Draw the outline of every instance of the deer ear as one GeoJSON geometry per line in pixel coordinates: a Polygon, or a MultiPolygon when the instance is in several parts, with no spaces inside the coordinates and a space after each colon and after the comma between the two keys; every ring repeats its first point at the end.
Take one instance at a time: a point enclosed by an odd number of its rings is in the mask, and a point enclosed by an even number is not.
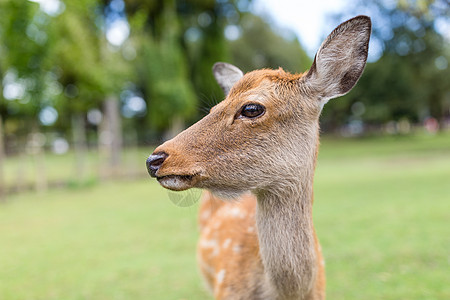
{"type": "Polygon", "coordinates": [[[233,65],[227,63],[219,62],[214,64],[213,69],[213,74],[216,80],[221,87],[225,94],[227,96],[232,87],[244,74],[240,69],[233,65]]]}
{"type": "Polygon", "coordinates": [[[330,99],[346,94],[352,89],[360,77],[364,69],[366,63],[368,52],[368,45],[371,32],[371,22],[369,17],[365,16],[358,16],[341,24],[336,28],[332,32],[321,45],[316,55],[312,66],[306,76],[306,81],[313,91],[317,91],[322,106],[330,99]]]}

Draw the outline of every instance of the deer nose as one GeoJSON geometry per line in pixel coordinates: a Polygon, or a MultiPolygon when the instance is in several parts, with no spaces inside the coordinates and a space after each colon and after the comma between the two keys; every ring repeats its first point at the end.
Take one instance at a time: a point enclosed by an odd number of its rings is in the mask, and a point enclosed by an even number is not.
{"type": "Polygon", "coordinates": [[[156,177],[156,173],[160,168],[168,156],[168,154],[164,152],[158,152],[160,153],[153,154],[148,157],[146,161],[147,170],[151,177],[156,177]]]}

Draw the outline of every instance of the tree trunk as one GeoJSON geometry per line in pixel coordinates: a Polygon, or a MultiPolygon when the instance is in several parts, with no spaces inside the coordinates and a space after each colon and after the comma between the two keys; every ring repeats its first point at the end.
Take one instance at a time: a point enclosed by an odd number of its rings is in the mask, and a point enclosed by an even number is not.
{"type": "Polygon", "coordinates": [[[434,118],[435,118],[438,123],[439,127],[438,129],[439,131],[443,131],[444,127],[444,105],[441,100],[439,93],[434,92],[436,93],[432,93],[429,99],[429,103],[430,115],[434,118]]]}
{"type": "Polygon", "coordinates": [[[27,137],[22,136],[18,136],[20,137],[17,137],[17,147],[16,152],[18,164],[16,170],[16,177],[15,184],[14,188],[17,193],[20,193],[26,190],[26,186],[28,185],[27,178],[27,157],[25,153],[27,145],[27,137]]]}
{"type": "Polygon", "coordinates": [[[180,116],[175,116],[172,120],[172,122],[170,127],[165,133],[163,137],[165,141],[171,139],[177,135],[185,129],[184,119],[180,116]]]}
{"type": "Polygon", "coordinates": [[[131,128],[127,131],[126,142],[127,146],[133,151],[127,151],[127,153],[124,153],[123,157],[126,168],[127,172],[126,176],[132,178],[130,177],[135,177],[136,175],[141,173],[142,169],[141,165],[139,163],[139,168],[136,167],[136,161],[140,161],[141,156],[139,159],[136,155],[136,151],[134,151],[138,149],[138,136],[137,132],[135,128],[131,128]]]}
{"type": "Polygon", "coordinates": [[[121,116],[120,115],[119,100],[114,96],[108,96],[104,103],[104,117],[100,137],[101,148],[102,148],[106,158],[108,162],[108,169],[109,171],[107,175],[118,175],[120,168],[121,161],[122,143],[121,116]]]}
{"type": "Polygon", "coordinates": [[[86,137],[85,122],[84,115],[81,113],[76,113],[72,118],[73,143],[75,155],[75,178],[79,183],[83,182],[85,174],[86,141],[86,137]]]}
{"type": "Polygon", "coordinates": [[[45,154],[44,150],[45,140],[45,135],[40,132],[36,123],[33,127],[32,133],[29,141],[28,141],[31,153],[34,161],[35,169],[35,190],[38,192],[45,192],[48,188],[47,173],[45,161],[45,154]]]}
{"type": "Polygon", "coordinates": [[[4,201],[6,196],[6,186],[4,176],[4,164],[5,160],[4,147],[4,140],[3,123],[1,113],[0,115],[0,202],[4,201]]]}

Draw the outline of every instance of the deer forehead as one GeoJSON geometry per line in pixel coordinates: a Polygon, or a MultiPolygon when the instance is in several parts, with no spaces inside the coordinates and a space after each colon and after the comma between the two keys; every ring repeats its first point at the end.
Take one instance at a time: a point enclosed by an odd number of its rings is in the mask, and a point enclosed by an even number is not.
{"type": "Polygon", "coordinates": [[[234,85],[226,99],[211,109],[211,112],[218,111],[228,111],[232,113],[246,103],[256,102],[262,104],[268,108],[274,107],[277,108],[281,107],[285,104],[293,104],[301,106],[304,102],[302,101],[290,101],[293,96],[297,100],[299,95],[302,90],[300,86],[301,82],[300,80],[304,74],[291,74],[280,68],[277,70],[272,70],[268,69],[256,70],[248,73],[243,77],[234,85]]]}
{"type": "Polygon", "coordinates": [[[230,96],[237,94],[241,94],[248,90],[254,89],[260,86],[262,82],[283,83],[295,82],[304,75],[302,74],[290,74],[289,72],[285,72],[282,68],[275,70],[267,69],[255,70],[246,74],[234,85],[230,92],[230,96]]]}

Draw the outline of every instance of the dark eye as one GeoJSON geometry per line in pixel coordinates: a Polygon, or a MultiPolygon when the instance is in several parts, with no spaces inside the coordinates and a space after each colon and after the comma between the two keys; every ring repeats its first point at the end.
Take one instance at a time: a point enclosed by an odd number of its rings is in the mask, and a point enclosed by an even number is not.
{"type": "Polygon", "coordinates": [[[265,107],[259,104],[247,104],[242,107],[239,116],[238,114],[238,118],[243,118],[241,117],[249,118],[253,118],[257,117],[261,115],[265,112],[265,107]]]}

